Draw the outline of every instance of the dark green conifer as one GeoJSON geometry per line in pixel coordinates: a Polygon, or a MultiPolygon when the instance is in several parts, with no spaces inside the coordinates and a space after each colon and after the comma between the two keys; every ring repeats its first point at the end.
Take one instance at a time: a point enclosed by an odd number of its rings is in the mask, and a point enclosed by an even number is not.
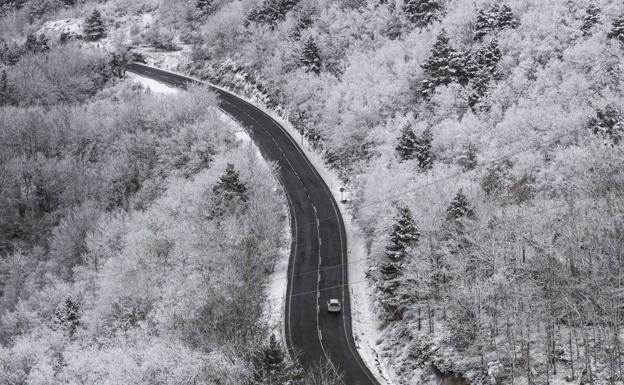
{"type": "Polygon", "coordinates": [[[91,41],[95,41],[105,36],[105,30],[104,25],[102,19],[101,13],[96,9],[85,21],[83,29],[83,33],[86,40],[91,41]]]}
{"type": "Polygon", "coordinates": [[[470,206],[469,202],[465,194],[459,189],[457,194],[450,204],[447,210],[447,220],[458,220],[464,217],[469,218],[474,217],[474,212],[470,206]]]}
{"type": "Polygon", "coordinates": [[[395,263],[402,262],[407,255],[407,249],[415,244],[419,240],[420,234],[412,215],[411,211],[408,206],[396,204],[397,211],[390,235],[390,239],[386,249],[386,255],[390,261],[395,263]]]}
{"type": "Polygon", "coordinates": [[[321,72],[321,60],[319,48],[313,38],[309,37],[306,41],[303,47],[301,58],[301,62],[304,67],[308,72],[312,72],[318,74],[321,72]]]}
{"type": "Polygon", "coordinates": [[[439,0],[406,0],[403,9],[407,17],[407,19],[417,27],[422,28],[426,27],[433,22],[439,19],[440,16],[443,11],[443,7],[439,0]]]}
{"type": "Polygon", "coordinates": [[[395,148],[399,157],[403,161],[410,160],[415,158],[416,145],[418,140],[418,138],[413,129],[411,124],[407,123],[402,127],[400,136],[399,136],[397,145],[395,148]]]}
{"type": "Polygon", "coordinates": [[[610,32],[608,34],[608,38],[611,39],[615,39],[621,42],[622,43],[624,43],[624,15],[621,15],[615,19],[612,24],[612,28],[610,32]]]}

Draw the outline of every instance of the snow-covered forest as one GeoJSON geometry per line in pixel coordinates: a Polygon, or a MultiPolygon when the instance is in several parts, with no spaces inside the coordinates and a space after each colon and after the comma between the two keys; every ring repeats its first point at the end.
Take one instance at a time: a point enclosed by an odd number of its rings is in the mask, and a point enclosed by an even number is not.
{"type": "MultiPolygon", "coordinates": [[[[145,383],[186,383],[166,375],[194,373],[208,383],[219,375],[236,385],[250,378],[249,352],[228,329],[233,316],[257,326],[258,308],[223,314],[224,307],[254,292],[262,282],[243,275],[264,275],[282,241],[283,202],[267,169],[235,141],[202,89],[167,99],[142,92],[121,79],[127,60],[145,60],[226,86],[264,103],[288,119],[346,183],[352,217],[366,239],[368,280],[353,284],[353,290],[370,290],[375,297],[379,361],[387,368],[392,383],[407,384],[434,371],[460,375],[473,384],[622,383],[624,331],[624,157],[624,8],[619,0],[141,0],[135,1],[1,0],[0,51],[0,158],[2,287],[0,368],[13,375],[6,383],[98,383],[115,369],[120,383],[139,376],[145,383]],[[235,172],[245,190],[220,188],[235,172]],[[219,195],[240,193],[240,204],[226,205],[219,195]],[[245,260],[249,247],[262,251],[260,260],[245,260]],[[197,322],[207,316],[216,328],[202,331],[197,322]]],[[[266,341],[266,332],[250,330],[258,340],[266,341]]]]}

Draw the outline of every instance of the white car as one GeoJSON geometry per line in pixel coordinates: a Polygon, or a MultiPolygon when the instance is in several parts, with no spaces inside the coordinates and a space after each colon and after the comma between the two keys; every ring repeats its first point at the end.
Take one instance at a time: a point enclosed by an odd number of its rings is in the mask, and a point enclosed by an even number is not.
{"type": "Polygon", "coordinates": [[[327,308],[328,312],[332,313],[336,313],[341,312],[341,304],[340,300],[336,299],[330,299],[327,303],[327,308]]]}

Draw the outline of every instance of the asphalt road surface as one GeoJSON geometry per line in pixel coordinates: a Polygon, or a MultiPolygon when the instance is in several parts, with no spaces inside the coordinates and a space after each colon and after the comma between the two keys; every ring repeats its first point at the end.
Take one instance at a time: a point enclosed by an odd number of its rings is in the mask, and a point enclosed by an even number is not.
{"type": "MultiPolygon", "coordinates": [[[[302,152],[295,141],[276,121],[256,107],[228,92],[213,88],[217,94],[220,108],[244,126],[267,160],[275,162],[279,165],[279,178],[285,189],[291,214],[293,242],[291,249],[285,316],[286,341],[291,354],[295,355],[304,367],[309,368],[329,359],[340,374],[345,385],[378,385],[377,381],[365,365],[356,350],[352,335],[347,268],[347,249],[344,225],[336,202],[326,184],[302,152]],[[344,306],[341,313],[327,313],[326,303],[329,298],[339,298],[344,306]]],[[[172,86],[183,89],[194,80],[181,75],[137,64],[131,64],[127,70],[172,86]]]]}

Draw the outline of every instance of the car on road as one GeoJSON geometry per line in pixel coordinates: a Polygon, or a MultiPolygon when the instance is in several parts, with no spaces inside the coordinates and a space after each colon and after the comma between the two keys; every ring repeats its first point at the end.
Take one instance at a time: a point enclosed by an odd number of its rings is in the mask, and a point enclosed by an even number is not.
{"type": "Polygon", "coordinates": [[[330,299],[327,303],[327,308],[328,312],[333,313],[337,313],[341,312],[341,307],[342,309],[341,303],[339,299],[330,299]]]}

